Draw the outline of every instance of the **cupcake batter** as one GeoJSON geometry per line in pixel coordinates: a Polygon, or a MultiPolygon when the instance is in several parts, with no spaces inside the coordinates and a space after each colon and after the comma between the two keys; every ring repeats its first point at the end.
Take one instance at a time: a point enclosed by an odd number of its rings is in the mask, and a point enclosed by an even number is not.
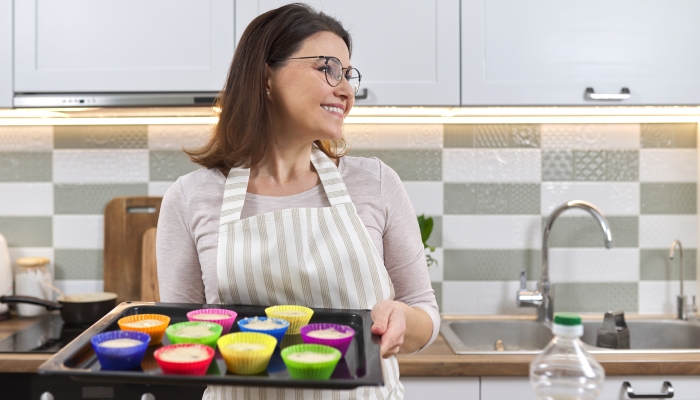
{"type": "Polygon", "coordinates": [[[228,319],[232,316],[226,314],[208,313],[202,313],[200,314],[196,314],[191,317],[198,320],[212,321],[215,321],[228,319]]]}
{"type": "Polygon", "coordinates": [[[303,352],[293,353],[286,357],[293,361],[305,363],[318,363],[330,361],[336,357],[332,354],[326,353],[321,353],[310,351],[305,351],[303,352]]]}
{"type": "Polygon", "coordinates": [[[117,339],[107,340],[100,343],[99,346],[110,348],[125,348],[137,346],[143,344],[143,342],[135,339],[127,338],[121,338],[117,339]]]}
{"type": "Polygon", "coordinates": [[[270,330],[282,328],[284,325],[271,319],[262,320],[260,319],[253,319],[248,322],[245,326],[250,329],[263,330],[270,330]]]}
{"type": "Polygon", "coordinates": [[[165,322],[159,320],[153,319],[146,319],[142,320],[124,323],[122,325],[127,327],[136,328],[143,328],[152,327],[160,325],[161,325],[165,322]]]}
{"type": "Polygon", "coordinates": [[[177,336],[187,338],[201,338],[213,335],[213,333],[210,328],[211,327],[200,325],[191,325],[187,326],[184,326],[177,330],[175,333],[177,336]]]}
{"type": "Polygon", "coordinates": [[[333,328],[329,328],[327,329],[315,330],[308,333],[307,332],[307,336],[315,338],[324,339],[340,339],[345,338],[352,335],[352,332],[340,332],[333,328]]]}
{"type": "Polygon", "coordinates": [[[187,346],[185,347],[178,347],[164,351],[160,355],[160,359],[165,361],[172,362],[196,362],[205,360],[209,357],[207,351],[201,347],[195,346],[187,346]]]}
{"type": "Polygon", "coordinates": [[[280,316],[292,317],[305,316],[308,314],[304,313],[306,312],[289,310],[290,311],[275,311],[274,314],[280,316]]]}
{"type": "Polygon", "coordinates": [[[226,346],[228,349],[238,351],[254,351],[263,350],[267,347],[263,344],[257,343],[249,343],[241,342],[239,343],[232,343],[226,346]]]}

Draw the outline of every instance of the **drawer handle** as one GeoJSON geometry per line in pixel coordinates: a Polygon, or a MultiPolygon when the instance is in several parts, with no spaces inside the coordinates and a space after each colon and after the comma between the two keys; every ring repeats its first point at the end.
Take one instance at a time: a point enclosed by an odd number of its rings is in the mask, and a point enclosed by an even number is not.
{"type": "Polygon", "coordinates": [[[363,100],[368,98],[368,92],[367,88],[363,88],[360,92],[355,95],[355,100],[363,100]]]}
{"type": "Polygon", "coordinates": [[[660,394],[635,394],[631,384],[627,381],[623,381],[623,386],[626,390],[627,396],[631,399],[648,399],[669,398],[673,398],[674,394],[674,389],[669,381],[663,381],[663,392],[660,394]]]}
{"type": "Polygon", "coordinates": [[[610,93],[604,94],[606,93],[595,93],[593,87],[587,87],[586,90],[586,97],[591,100],[627,100],[631,98],[630,90],[626,87],[622,88],[619,94],[610,93]]]}

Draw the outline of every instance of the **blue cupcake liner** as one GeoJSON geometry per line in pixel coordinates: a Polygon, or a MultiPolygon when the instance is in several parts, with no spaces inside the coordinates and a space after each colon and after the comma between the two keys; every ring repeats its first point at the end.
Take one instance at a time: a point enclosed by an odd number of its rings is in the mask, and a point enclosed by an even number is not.
{"type": "Polygon", "coordinates": [[[288,321],[282,319],[265,317],[251,317],[239,320],[237,323],[241,332],[253,332],[267,334],[273,336],[277,341],[278,348],[290,325],[288,321]],[[247,325],[250,322],[255,320],[260,321],[264,321],[268,320],[268,318],[276,322],[276,323],[283,324],[282,328],[266,330],[254,329],[248,328],[247,325]]]}
{"type": "Polygon", "coordinates": [[[109,331],[94,336],[91,340],[92,347],[96,354],[101,366],[101,370],[131,370],[140,367],[150,341],[150,336],[146,333],[135,331],[109,331]],[[119,339],[123,338],[138,340],[142,344],[131,347],[123,348],[110,348],[98,345],[107,340],[119,339]]]}

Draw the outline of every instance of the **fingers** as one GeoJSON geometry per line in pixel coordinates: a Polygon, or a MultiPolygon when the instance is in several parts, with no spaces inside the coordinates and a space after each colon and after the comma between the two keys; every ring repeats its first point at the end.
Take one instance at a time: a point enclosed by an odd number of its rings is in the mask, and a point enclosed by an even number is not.
{"type": "Polygon", "coordinates": [[[373,321],[373,324],[371,329],[373,334],[382,335],[386,332],[389,322],[389,317],[392,311],[392,309],[388,301],[383,300],[375,304],[371,312],[371,316],[373,321]]]}
{"type": "Polygon", "coordinates": [[[374,322],[372,326],[372,332],[382,336],[380,344],[380,353],[382,357],[386,358],[398,353],[403,342],[406,328],[405,321],[405,316],[402,310],[392,301],[381,301],[376,304],[372,311],[372,318],[374,322]]]}

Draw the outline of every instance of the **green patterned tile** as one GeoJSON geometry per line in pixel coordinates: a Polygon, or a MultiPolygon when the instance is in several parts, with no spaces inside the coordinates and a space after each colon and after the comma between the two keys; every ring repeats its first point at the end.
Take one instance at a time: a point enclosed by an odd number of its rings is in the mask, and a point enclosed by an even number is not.
{"type": "Polygon", "coordinates": [[[615,282],[611,283],[603,282],[596,282],[594,283],[552,283],[552,291],[553,303],[555,312],[598,312],[603,313],[609,310],[616,310],[620,309],[628,313],[638,312],[638,283],[634,282],[615,282]]]}
{"type": "Polygon", "coordinates": [[[539,148],[541,133],[539,124],[446,124],[444,127],[444,148],[469,148],[473,147],[480,148],[539,148]]]}
{"type": "Polygon", "coordinates": [[[470,148],[474,147],[473,124],[443,124],[443,146],[446,148],[470,148]]]}
{"type": "Polygon", "coordinates": [[[64,279],[103,279],[103,251],[95,249],[55,249],[55,279],[59,280],[64,279]]]}
{"type": "Polygon", "coordinates": [[[660,123],[658,124],[641,124],[640,129],[640,144],[642,148],[696,148],[697,144],[697,123],[660,123]]]}
{"type": "MultiPolygon", "coordinates": [[[[653,280],[657,281],[664,280],[680,280],[680,259],[678,251],[674,256],[674,260],[669,260],[669,249],[640,249],[640,280],[653,280]]],[[[696,280],[696,267],[697,253],[696,249],[684,249],[684,279],[693,281],[696,280]]]]}
{"type": "Polygon", "coordinates": [[[523,270],[527,272],[528,280],[536,280],[540,279],[541,261],[539,250],[502,250],[444,249],[444,281],[516,281],[520,279],[520,274],[523,270]]]}
{"type": "Polygon", "coordinates": [[[439,310],[442,309],[442,282],[431,282],[431,283],[438,306],[439,310]]]}
{"type": "Polygon", "coordinates": [[[427,216],[433,218],[434,222],[433,230],[427,242],[428,245],[434,247],[442,247],[442,216],[427,216]]]}
{"type": "Polygon", "coordinates": [[[514,183],[494,184],[479,183],[475,184],[451,183],[444,183],[444,214],[484,214],[488,215],[499,214],[540,214],[540,184],[518,184],[514,183]]]}
{"type": "Polygon", "coordinates": [[[640,183],[641,214],[696,214],[697,210],[697,185],[694,183],[640,183]]]}
{"type": "Polygon", "coordinates": [[[0,181],[5,182],[52,182],[52,152],[0,152],[0,181]]]}
{"type": "Polygon", "coordinates": [[[116,197],[127,196],[148,196],[148,184],[144,183],[136,183],[132,184],[54,184],[54,209],[55,214],[103,214],[105,205],[112,199],[116,197]]]}
{"type": "Polygon", "coordinates": [[[639,152],[634,150],[573,150],[573,160],[574,180],[579,181],[639,181],[639,152]]]}
{"type": "Polygon", "coordinates": [[[84,149],[107,148],[131,149],[136,148],[148,148],[148,134],[146,125],[115,125],[93,126],[67,126],[54,126],[54,149],[84,149]]]}
{"type": "Polygon", "coordinates": [[[542,151],[542,181],[570,181],[574,180],[574,165],[573,150],[560,150],[558,151],[542,151]]]}
{"type": "Polygon", "coordinates": [[[41,217],[24,216],[20,217],[0,217],[0,232],[7,240],[8,247],[49,247],[53,246],[52,225],[52,217],[41,217]]]}
{"type": "Polygon", "coordinates": [[[396,171],[402,181],[442,181],[442,150],[385,150],[357,149],[351,151],[348,155],[360,157],[376,157],[396,171]]]}
{"type": "Polygon", "coordinates": [[[189,157],[183,151],[149,151],[150,175],[149,181],[174,181],[179,177],[203,167],[190,161],[189,157]]]}
{"type": "MultiPolygon", "coordinates": [[[[550,234],[550,247],[604,247],[604,238],[602,228],[592,216],[583,216],[581,217],[560,217],[555,221],[550,234]]],[[[607,216],[612,234],[614,248],[629,247],[638,247],[639,227],[638,216],[607,216]]]]}

